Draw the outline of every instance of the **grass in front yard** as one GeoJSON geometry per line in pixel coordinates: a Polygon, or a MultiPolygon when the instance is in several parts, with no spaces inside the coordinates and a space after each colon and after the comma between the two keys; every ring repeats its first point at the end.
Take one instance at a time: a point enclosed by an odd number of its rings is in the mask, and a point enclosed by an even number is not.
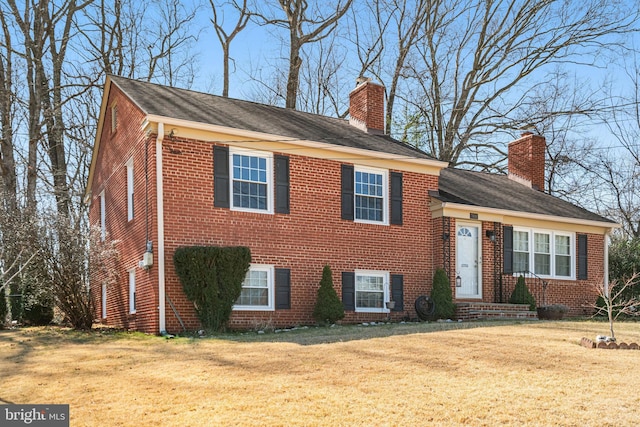
{"type": "MultiPolygon", "coordinates": [[[[70,403],[71,426],[118,425],[200,426],[205,425],[295,425],[362,426],[435,425],[628,426],[637,425],[640,395],[637,391],[639,351],[586,349],[579,346],[579,338],[605,334],[609,324],[593,322],[527,322],[520,324],[416,324],[305,330],[276,334],[221,335],[210,338],[178,338],[170,340],[138,334],[86,334],[53,329],[29,329],[0,332],[0,403],[70,403]]],[[[617,323],[619,341],[640,342],[640,323],[617,323]]]]}

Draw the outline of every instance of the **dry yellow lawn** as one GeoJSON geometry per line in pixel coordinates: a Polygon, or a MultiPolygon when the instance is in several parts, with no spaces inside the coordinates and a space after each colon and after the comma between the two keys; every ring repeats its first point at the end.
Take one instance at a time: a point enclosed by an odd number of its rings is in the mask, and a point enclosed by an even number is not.
{"type": "MultiPolygon", "coordinates": [[[[178,338],[171,340],[134,334],[82,334],[48,328],[0,332],[0,400],[6,403],[70,403],[71,426],[237,426],[251,425],[404,426],[523,426],[636,426],[640,421],[640,351],[585,349],[578,344],[581,337],[607,333],[608,324],[589,322],[534,322],[518,324],[490,324],[473,328],[435,331],[428,324],[340,328],[339,336],[313,330],[269,335],[202,339],[178,338]]],[[[618,323],[616,332],[620,341],[640,343],[640,323],[618,323]]]]}

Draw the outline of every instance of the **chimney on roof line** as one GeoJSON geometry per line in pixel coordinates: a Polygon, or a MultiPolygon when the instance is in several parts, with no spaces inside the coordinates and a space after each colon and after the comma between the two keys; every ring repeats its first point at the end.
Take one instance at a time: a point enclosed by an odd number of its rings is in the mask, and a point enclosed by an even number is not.
{"type": "Polygon", "coordinates": [[[371,83],[371,78],[360,77],[356,79],[356,87],[350,92],[349,123],[354,126],[369,133],[376,134],[385,134],[385,118],[384,105],[385,91],[383,86],[375,83],[371,83]]]}
{"type": "Polygon", "coordinates": [[[544,137],[528,132],[524,132],[519,139],[512,142],[508,145],[508,174],[509,178],[540,191],[544,191],[545,181],[545,162],[546,142],[544,137]]]}

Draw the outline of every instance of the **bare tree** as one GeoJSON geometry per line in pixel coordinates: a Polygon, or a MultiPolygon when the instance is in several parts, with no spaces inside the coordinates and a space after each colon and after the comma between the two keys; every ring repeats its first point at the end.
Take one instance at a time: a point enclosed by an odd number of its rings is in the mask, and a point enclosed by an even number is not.
{"type": "Polygon", "coordinates": [[[327,7],[325,2],[319,2],[310,6],[308,0],[278,0],[281,11],[286,16],[282,17],[273,16],[262,12],[256,14],[264,25],[273,25],[288,31],[289,39],[289,55],[286,100],[285,104],[287,108],[296,109],[299,84],[300,69],[303,61],[301,55],[304,45],[317,42],[328,36],[336,27],[340,19],[349,9],[353,0],[338,1],[333,9],[327,15],[321,5],[327,7]]]}
{"type": "Polygon", "coordinates": [[[235,37],[245,28],[252,14],[247,7],[247,0],[243,0],[241,5],[235,0],[230,1],[217,5],[214,0],[209,0],[213,15],[212,22],[223,51],[223,87],[222,96],[229,97],[229,66],[232,59],[230,56],[230,46],[235,37]],[[225,6],[234,8],[238,14],[237,19],[232,29],[228,32],[224,27],[224,10],[222,10],[225,6]]]}
{"type": "Polygon", "coordinates": [[[424,120],[420,125],[425,128],[423,144],[425,149],[438,158],[456,166],[462,154],[469,150],[477,149],[495,155],[495,144],[486,144],[487,138],[500,131],[516,129],[522,125],[509,116],[509,111],[516,111],[519,104],[526,101],[526,93],[540,83],[546,67],[561,64],[592,66],[598,52],[617,43],[618,37],[634,31],[640,12],[631,5],[593,0],[578,2],[543,0],[459,0],[454,2],[432,1],[424,28],[425,33],[409,62],[406,72],[414,91],[402,96],[424,120]]]}
{"type": "Polygon", "coordinates": [[[637,286],[640,282],[640,273],[634,273],[631,277],[613,280],[610,284],[603,282],[596,285],[596,289],[604,305],[602,306],[593,306],[598,311],[593,315],[601,315],[606,314],[609,322],[611,336],[615,341],[614,323],[621,315],[630,316],[640,316],[640,299],[636,297],[632,291],[634,286],[637,286]]]}

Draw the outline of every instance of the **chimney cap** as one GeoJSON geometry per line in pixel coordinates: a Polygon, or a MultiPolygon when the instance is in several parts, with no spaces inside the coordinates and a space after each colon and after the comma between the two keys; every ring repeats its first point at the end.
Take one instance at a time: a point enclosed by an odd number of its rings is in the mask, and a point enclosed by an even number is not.
{"type": "Polygon", "coordinates": [[[357,87],[365,83],[367,83],[371,81],[372,79],[369,77],[360,76],[356,78],[356,87],[357,87]]]}

